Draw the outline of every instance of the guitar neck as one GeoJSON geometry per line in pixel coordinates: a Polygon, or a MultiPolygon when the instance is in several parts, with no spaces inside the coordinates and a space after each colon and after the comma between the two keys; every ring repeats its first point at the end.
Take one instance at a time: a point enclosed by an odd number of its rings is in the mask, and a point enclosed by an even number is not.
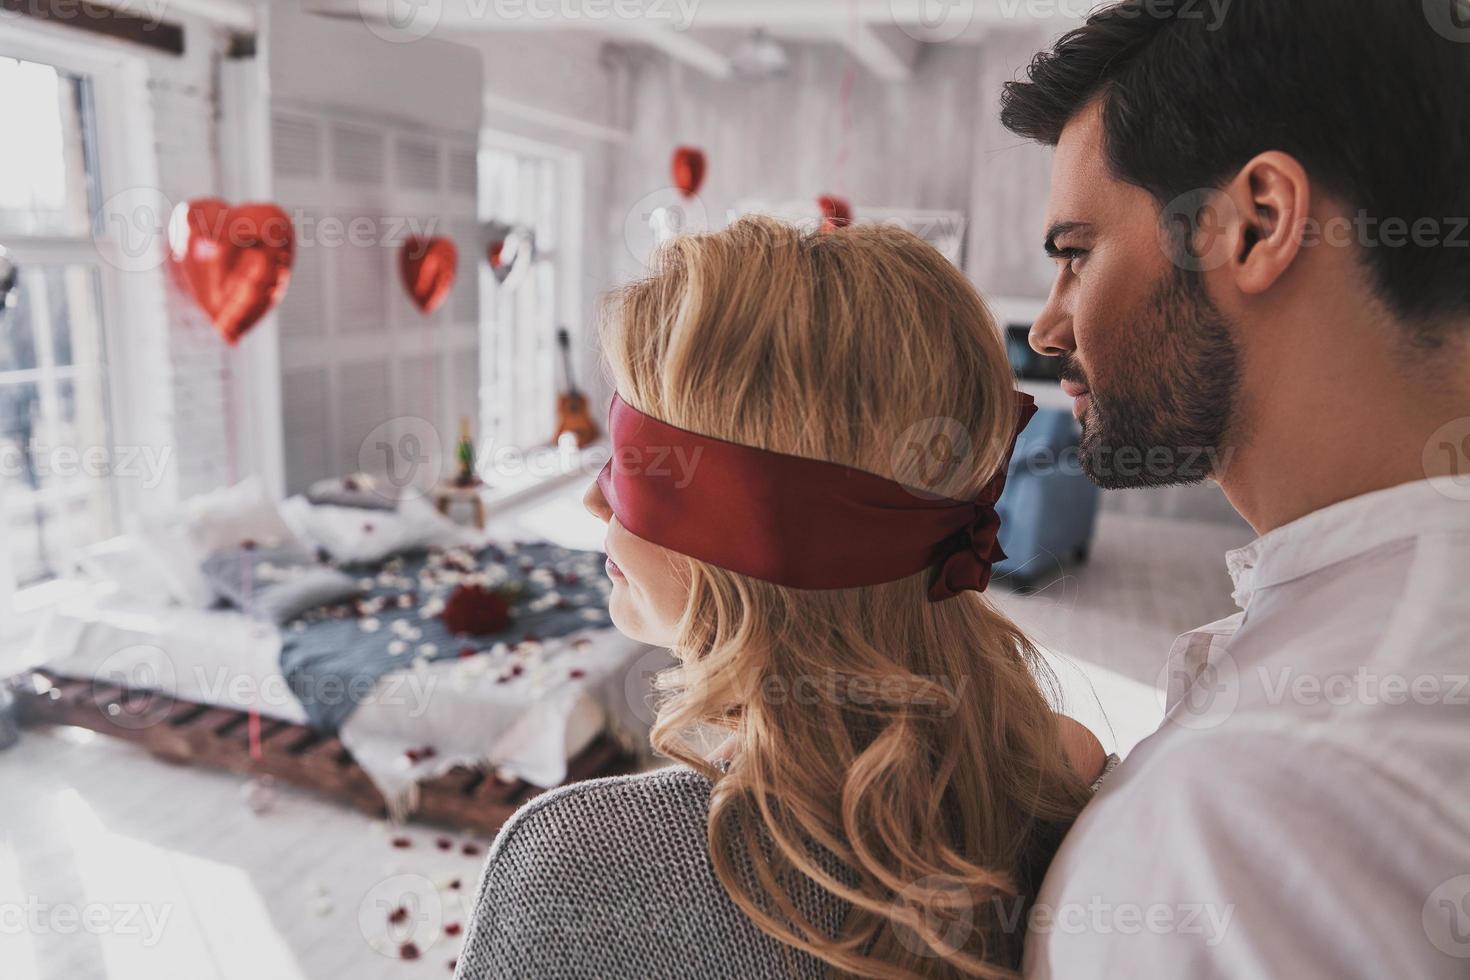
{"type": "Polygon", "coordinates": [[[564,327],[558,330],[558,342],[562,356],[566,388],[569,395],[575,396],[579,395],[573,376],[570,354],[570,346],[569,333],[564,327]]]}

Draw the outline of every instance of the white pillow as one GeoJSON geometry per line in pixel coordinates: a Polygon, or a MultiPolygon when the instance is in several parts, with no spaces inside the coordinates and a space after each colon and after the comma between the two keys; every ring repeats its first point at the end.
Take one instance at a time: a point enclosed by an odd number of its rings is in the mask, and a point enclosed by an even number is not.
{"type": "Polygon", "coordinates": [[[216,552],[238,548],[248,541],[266,549],[289,548],[300,544],[257,478],[252,476],[234,485],[194,497],[185,503],[190,538],[198,550],[200,560],[216,552]]]}
{"type": "Polygon", "coordinates": [[[203,609],[212,606],[217,598],[215,591],[204,575],[202,569],[203,556],[191,538],[188,527],[180,522],[146,525],[135,534],[137,538],[159,567],[174,599],[184,606],[203,609]]]}
{"type": "Polygon", "coordinates": [[[176,578],[170,574],[156,551],[137,535],[122,535],[98,543],[85,549],[78,558],[83,572],[98,580],[114,585],[118,595],[153,605],[165,605],[178,599],[176,578]]]}
{"type": "Polygon", "coordinates": [[[216,602],[217,594],[203,572],[203,562],[210,554],[239,547],[246,540],[268,548],[302,548],[300,543],[266,494],[258,479],[251,477],[233,486],[203,494],[184,502],[178,515],[168,520],[142,522],[130,536],[136,547],[131,558],[121,546],[116,553],[99,557],[91,566],[99,575],[119,582],[121,592],[140,597],[157,592],[161,583],[174,601],[191,608],[207,608],[216,602]],[[137,589],[117,579],[116,574],[126,574],[129,562],[137,573],[145,564],[152,569],[147,585],[137,589]]]}
{"type": "Polygon", "coordinates": [[[311,504],[303,497],[293,497],[282,504],[281,513],[309,545],[322,547],[332,558],[345,563],[376,563],[398,553],[435,547],[454,547],[470,542],[469,533],[438,513],[427,501],[415,498],[402,501],[396,511],[373,511],[357,508],[311,504]]]}

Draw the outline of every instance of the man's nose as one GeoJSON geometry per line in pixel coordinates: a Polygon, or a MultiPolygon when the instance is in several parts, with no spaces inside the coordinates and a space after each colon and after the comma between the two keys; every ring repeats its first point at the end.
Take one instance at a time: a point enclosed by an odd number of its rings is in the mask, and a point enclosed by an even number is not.
{"type": "Polygon", "coordinates": [[[613,513],[611,508],[602,491],[598,481],[592,481],[584,495],[583,502],[587,510],[604,523],[610,523],[613,513]]]}
{"type": "Polygon", "coordinates": [[[1033,350],[1045,356],[1057,356],[1074,351],[1076,347],[1070,314],[1059,307],[1055,291],[1032,325],[1028,334],[1028,341],[1033,350]]]}

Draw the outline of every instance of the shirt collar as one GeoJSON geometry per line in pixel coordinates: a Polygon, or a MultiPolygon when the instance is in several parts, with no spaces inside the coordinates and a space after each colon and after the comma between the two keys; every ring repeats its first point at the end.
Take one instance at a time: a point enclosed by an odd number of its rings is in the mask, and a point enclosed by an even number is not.
{"type": "Polygon", "coordinates": [[[1262,535],[1249,545],[1226,553],[1227,567],[1235,585],[1234,600],[1244,610],[1255,591],[1305,576],[1395,540],[1457,529],[1470,529],[1470,485],[1457,477],[1439,477],[1413,482],[1351,498],[1316,511],[1262,535]]]}

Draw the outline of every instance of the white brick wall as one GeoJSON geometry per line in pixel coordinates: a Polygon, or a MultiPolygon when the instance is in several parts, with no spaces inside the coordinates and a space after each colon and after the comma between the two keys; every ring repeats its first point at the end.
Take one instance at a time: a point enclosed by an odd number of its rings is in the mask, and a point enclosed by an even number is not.
{"type": "MultiPolygon", "coordinates": [[[[171,287],[166,291],[169,355],[169,385],[173,402],[172,425],[180,497],[187,497],[225,483],[229,477],[230,452],[226,436],[223,342],[206,318],[180,293],[171,287]]],[[[190,46],[210,44],[212,58],[157,64],[150,73],[148,87],[154,118],[159,180],[164,196],[175,202],[219,193],[218,95],[213,60],[222,54],[224,38],[209,28],[192,28],[188,38],[190,46]]]]}

